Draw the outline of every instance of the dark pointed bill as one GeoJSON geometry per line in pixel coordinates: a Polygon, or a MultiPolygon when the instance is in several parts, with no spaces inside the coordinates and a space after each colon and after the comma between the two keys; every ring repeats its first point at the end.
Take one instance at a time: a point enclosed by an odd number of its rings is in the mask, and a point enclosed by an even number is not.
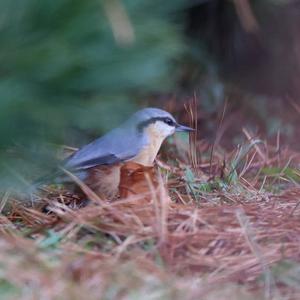
{"type": "Polygon", "coordinates": [[[178,124],[176,127],[176,132],[191,132],[196,130],[194,129],[193,128],[178,124]]]}

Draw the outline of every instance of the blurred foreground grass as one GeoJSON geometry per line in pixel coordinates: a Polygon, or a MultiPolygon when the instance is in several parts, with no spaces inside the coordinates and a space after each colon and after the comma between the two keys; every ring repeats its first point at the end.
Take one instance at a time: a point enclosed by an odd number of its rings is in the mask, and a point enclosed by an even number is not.
{"type": "Polygon", "coordinates": [[[39,201],[35,207],[24,207],[12,193],[1,199],[1,209],[9,206],[9,212],[0,216],[0,292],[4,299],[141,299],[250,299],[299,299],[299,272],[300,268],[298,239],[299,235],[299,181],[298,167],[300,160],[300,154],[284,147],[278,154],[277,147],[265,141],[257,142],[246,136],[243,144],[229,152],[216,144],[212,153],[208,143],[193,140],[190,148],[183,139],[174,139],[163,154],[164,160],[158,162],[166,189],[162,189],[157,196],[146,197],[139,195],[113,201],[93,198],[89,205],[82,208],[83,198],[62,187],[46,186],[37,196],[39,201]],[[201,152],[201,160],[190,162],[191,152],[201,152]]]}

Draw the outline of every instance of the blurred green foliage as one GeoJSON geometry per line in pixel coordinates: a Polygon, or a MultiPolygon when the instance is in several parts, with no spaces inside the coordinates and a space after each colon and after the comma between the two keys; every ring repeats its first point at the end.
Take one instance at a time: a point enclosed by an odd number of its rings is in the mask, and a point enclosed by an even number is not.
{"type": "Polygon", "coordinates": [[[50,138],[54,141],[65,141],[66,135],[65,128],[72,127],[87,129],[105,129],[112,126],[135,108],[137,96],[141,97],[145,92],[167,90],[174,82],[170,72],[170,60],[174,59],[182,48],[178,27],[172,19],[172,12],[179,7],[180,0],[162,4],[159,0],[147,1],[130,0],[126,1],[112,0],[105,1],[91,0],[86,1],[76,0],[47,0],[43,1],[31,0],[2,0],[0,4],[0,59],[1,63],[0,98],[0,113],[1,123],[0,134],[3,147],[15,140],[24,139],[27,143],[30,136],[50,138]]]}
{"type": "Polygon", "coordinates": [[[80,145],[85,139],[77,133],[81,131],[99,134],[117,124],[137,107],[137,99],[141,99],[149,91],[168,91],[174,84],[176,78],[172,75],[170,63],[180,54],[184,46],[181,37],[180,19],[175,18],[175,12],[183,5],[182,1],[163,2],[156,0],[147,1],[139,0],[102,0],[46,0],[42,1],[32,0],[1,0],[0,5],[0,117],[1,158],[5,157],[8,146],[16,145],[34,148],[42,141],[80,145]]]}

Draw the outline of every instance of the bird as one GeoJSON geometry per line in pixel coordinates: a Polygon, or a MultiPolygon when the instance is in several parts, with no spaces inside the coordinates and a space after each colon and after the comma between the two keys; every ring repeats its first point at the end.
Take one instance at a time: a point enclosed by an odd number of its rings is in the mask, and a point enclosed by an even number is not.
{"type": "Polygon", "coordinates": [[[167,111],[157,108],[148,107],[135,112],[130,118],[118,127],[110,131],[104,135],[79,149],[66,159],[64,163],[64,168],[71,171],[75,174],[82,180],[97,194],[108,199],[114,198],[117,194],[120,181],[120,169],[123,164],[130,161],[146,167],[152,166],[164,140],[176,132],[189,132],[194,130],[193,128],[179,124],[173,116],[167,111]]]}

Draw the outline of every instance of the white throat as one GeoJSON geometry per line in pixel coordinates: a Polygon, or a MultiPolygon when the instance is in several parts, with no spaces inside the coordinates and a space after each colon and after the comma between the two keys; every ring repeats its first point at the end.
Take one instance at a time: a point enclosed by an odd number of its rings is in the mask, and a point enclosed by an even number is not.
{"type": "Polygon", "coordinates": [[[158,121],[154,123],[149,125],[145,130],[143,134],[146,134],[148,142],[136,157],[131,160],[135,162],[141,164],[145,166],[152,166],[157,155],[164,140],[175,132],[175,128],[172,127],[167,125],[160,121],[158,121]]]}

